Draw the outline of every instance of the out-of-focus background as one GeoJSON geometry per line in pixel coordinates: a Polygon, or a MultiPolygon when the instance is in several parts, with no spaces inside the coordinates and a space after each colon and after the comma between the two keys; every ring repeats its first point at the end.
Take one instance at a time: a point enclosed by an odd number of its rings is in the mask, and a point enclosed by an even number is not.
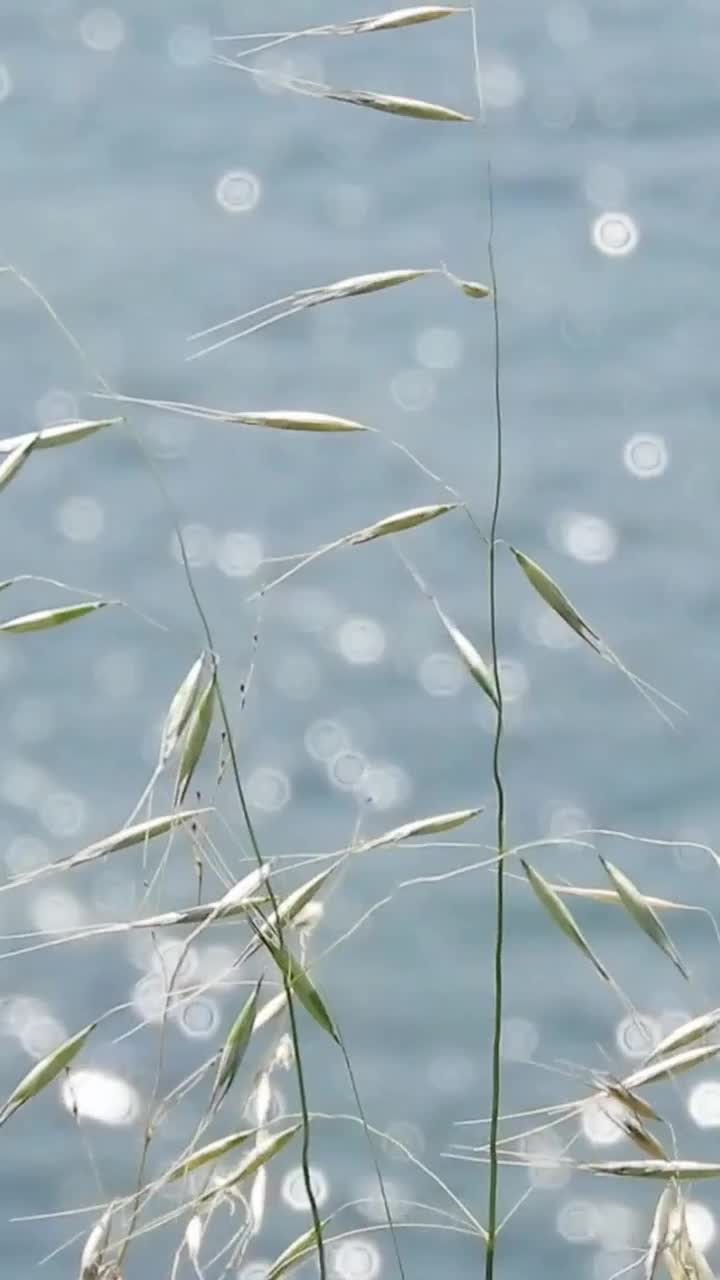
{"type": "MultiPolygon", "coordinates": [[[[423,123],[300,96],[211,62],[213,36],[292,29],[364,15],[374,7],[340,2],[116,4],[4,0],[0,63],[3,176],[0,253],[44,290],[88,355],[84,364],[12,274],[0,275],[2,435],[102,412],[94,369],[121,393],[237,409],[308,408],[358,419],[380,434],[326,437],[266,432],[130,408],[127,425],[65,450],[37,454],[1,499],[2,578],[38,574],[129,603],[56,632],[4,638],[1,650],[0,836],[5,875],[32,870],[121,826],[152,772],[164,709],[203,642],[172,535],[174,507],[219,650],[250,804],[266,854],[319,854],[425,814],[484,803],[487,813],[444,845],[375,853],[350,868],[308,946],[316,979],[342,1026],[370,1121],[404,1143],[484,1217],[485,1167],[443,1158],[453,1142],[482,1142],[483,1131],[452,1126],[488,1114],[493,879],[486,869],[400,889],[399,883],[480,862],[493,838],[489,709],[458,663],[431,607],[385,541],[322,558],[258,604],[247,599],[277,568],[268,559],[310,549],[401,508],[442,500],[446,493],[403,449],[457,490],[487,526],[494,470],[491,311],[436,278],[307,312],[189,364],[187,335],[287,293],[367,271],[445,265],[462,276],[487,280],[486,157],[493,154],[506,442],[502,535],[541,561],[628,665],[688,709],[671,731],[616,671],[592,657],[534,597],[507,553],[500,556],[500,636],[509,721],[505,758],[512,842],[603,827],[680,842],[716,840],[718,559],[716,94],[720,9],[712,0],[504,0],[477,12],[488,127],[423,123]],[[325,961],[321,955],[379,899],[395,895],[325,961]],[[240,687],[255,663],[245,708],[240,687]]],[[[1,1135],[2,1254],[7,1275],[29,1275],[36,1261],[92,1224],[93,1213],[17,1224],[13,1219],[95,1205],[131,1189],[156,1056],[161,960],[150,941],[120,938],[6,959],[0,969],[3,1092],[52,1044],[110,1006],[131,1002],[86,1048],[77,1085],[82,1132],[55,1091],[13,1118],[1,1135]],[[150,1028],[113,1044],[146,1017],[150,1028]]],[[[646,1048],[637,1024],[556,931],[521,883],[510,882],[504,1110],[582,1096],[590,1069],[627,1070],[646,1048]]],[[[507,1172],[502,1208],[532,1192],[503,1237],[502,1274],[510,1280],[538,1267],[604,1280],[640,1255],[652,1214],[653,1190],[574,1176],[556,1161],[572,1130],[533,1135],[524,1148],[534,1167],[507,1172]]],[[[476,109],[469,22],[462,17],[389,35],[295,41],[258,57],[264,71],[476,109]]],[[[655,1036],[718,1001],[715,938],[707,916],[673,915],[673,933],[695,976],[690,987],[615,910],[579,903],[576,914],[655,1036]]],[[[96,869],[0,896],[2,934],[37,933],[132,917],[142,890],[142,853],[134,850],[96,869]]],[[[340,1280],[365,1280],[394,1271],[366,1146],[341,1122],[327,1122],[314,1143],[319,1194],[328,1206],[366,1198],[349,1217],[366,1231],[332,1255],[340,1280]]],[[[485,547],[459,513],[405,536],[401,545],[455,621],[488,652],[485,547]]],[[[595,843],[649,891],[713,907],[718,872],[709,855],[678,843],[655,848],[606,837],[595,843]]],[[[166,1053],[167,1088],[219,1046],[239,995],[217,984],[170,1022],[166,1053]]],[[[708,1158],[720,1118],[720,1074],[711,1063],[663,1098],[685,1157],[708,1158]]],[[[236,1275],[250,1280],[308,1221],[294,1152],[272,1175],[267,1219],[236,1275]]],[[[478,1244],[462,1234],[406,1231],[401,1238],[409,1275],[477,1275],[478,1244]]],[[[313,1109],[353,1110],[341,1061],[303,1020],[313,1109]]],[[[453,1206],[393,1148],[382,1157],[398,1218],[417,1219],[413,1201],[453,1206]]],[[[603,883],[594,851],[569,845],[533,855],[544,874],[587,885],[603,883]]],[[[248,868],[245,835],[226,780],[211,835],[230,868],[248,868]]],[[[194,946],[187,973],[211,979],[231,962],[239,944],[226,927],[194,946]]],[[[586,1114],[573,1153],[631,1154],[602,1113],[586,1114]]],[[[187,904],[195,889],[187,843],[170,849],[163,904],[187,904]]],[[[3,594],[3,617],[68,601],[60,589],[27,582],[3,594]]],[[[158,1135],[155,1171],[165,1167],[196,1116],[192,1094],[158,1135]]],[[[130,1253],[127,1277],[167,1266],[179,1227],[130,1253]]],[[[712,1251],[714,1197],[703,1190],[692,1203],[696,1236],[712,1251]]],[[[76,1274],[79,1242],[44,1266],[52,1280],[76,1274]]],[[[294,1106],[290,1076],[280,1077],[276,1107],[294,1106]]],[[[197,783],[214,804],[214,763],[197,783]]],[[[237,1121],[247,1098],[241,1087],[226,1106],[237,1121]]]]}

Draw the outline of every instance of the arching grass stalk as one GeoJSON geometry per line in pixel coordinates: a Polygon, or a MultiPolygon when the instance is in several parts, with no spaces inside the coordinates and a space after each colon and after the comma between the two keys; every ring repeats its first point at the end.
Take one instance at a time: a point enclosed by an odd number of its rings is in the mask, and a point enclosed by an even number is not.
{"type": "MultiPolygon", "coordinates": [[[[498,1190],[499,1174],[498,1137],[501,1103],[501,1062],[503,1011],[503,973],[505,929],[504,858],[506,839],[506,799],[501,770],[501,755],[504,727],[504,706],[499,664],[497,609],[497,534],[501,508],[503,473],[503,430],[501,380],[500,314],[494,244],[495,218],[492,162],[488,152],[486,171],[488,229],[487,254],[492,295],[494,360],[493,369],[495,432],[495,482],[488,551],[489,609],[492,669],[497,699],[492,761],[492,771],[496,802],[496,843],[498,859],[496,873],[495,936],[493,973],[493,1027],[491,1073],[491,1110],[488,1151],[489,1161],[488,1205],[485,1280],[494,1280],[498,1217],[498,1190]]],[[[475,84],[479,103],[481,125],[487,124],[482,89],[476,14],[474,4],[470,11],[472,32],[475,84]]]]}
{"type": "MultiPolygon", "coordinates": [[[[281,970],[288,1014],[302,1121],[302,1140],[301,1163],[303,1181],[312,1219],[320,1280],[327,1280],[327,1270],[322,1223],[311,1175],[310,1158],[310,1120],[303,1062],[301,1055],[295,1003],[291,983],[287,975],[281,970]]],[[[217,695],[221,716],[226,734],[226,742],[232,774],[252,848],[259,866],[263,865],[263,859],[248,806],[240,774],[233,733],[222,690],[218,683],[217,695]]],[[[269,877],[266,882],[279,944],[283,948],[281,913],[269,877]]],[[[210,639],[209,630],[204,613],[193,590],[201,619],[210,639]]]]}

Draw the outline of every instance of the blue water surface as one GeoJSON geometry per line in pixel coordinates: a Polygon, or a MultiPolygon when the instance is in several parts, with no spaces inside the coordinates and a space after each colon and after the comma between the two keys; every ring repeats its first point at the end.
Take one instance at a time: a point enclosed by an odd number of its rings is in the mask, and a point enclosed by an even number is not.
{"type": "MultiPolygon", "coordinates": [[[[714,0],[512,0],[477,7],[479,61],[486,113],[482,126],[409,120],[289,91],[283,77],[424,99],[478,116],[469,14],[397,32],[288,41],[250,59],[259,76],[212,61],[244,47],[216,36],[294,30],[366,16],[373,6],[305,0],[140,5],[4,0],[0,60],[3,185],[0,276],[2,436],[122,411],[126,421],[71,447],[35,453],[0,499],[1,578],[35,575],[120,604],[58,630],[1,637],[0,831],[7,884],[122,827],[152,776],[169,699],[207,641],[177,551],[181,527],[195,587],[209,621],[251,814],[282,893],[328,864],[311,859],[427,815],[484,806],[481,816],[446,835],[354,856],[325,895],[323,916],[296,941],[343,1033],[368,1121],[432,1169],[467,1206],[466,1213],[391,1141],[378,1146],[408,1278],[478,1275],[483,1251],[468,1214],[486,1222],[487,1165],[448,1159],[456,1142],[482,1147],[488,1130],[453,1126],[489,1115],[495,873],[487,863],[496,844],[490,704],[460,662],[436,612],[387,539],[329,552],[259,599],[256,591],[310,551],[401,509],[456,499],[467,504],[481,532],[460,509],[395,540],[442,609],[489,655],[487,534],[496,476],[492,303],[469,299],[440,273],[376,295],[309,309],[188,363],[189,335],[296,291],[377,270],[445,267],[463,278],[488,283],[488,157],[492,159],[505,460],[498,558],[498,624],[507,720],[502,756],[509,843],[549,841],[526,856],[551,881],[606,887],[599,850],[650,893],[713,909],[718,867],[698,845],[717,840],[718,497],[717,80],[720,10],[714,0]],[[533,593],[508,552],[508,542],[540,561],[629,669],[679,703],[670,727],[619,669],[596,658],[533,593]],[[263,430],[93,398],[100,390],[237,411],[311,410],[359,421],[373,432],[331,435],[263,430]],[[668,841],[657,846],[577,832],[598,828],[668,841]],[[66,331],[15,273],[41,289],[66,331]]],[[[66,1079],[12,1117],[2,1134],[2,1275],[60,1277],[78,1275],[83,1242],[107,1202],[133,1193],[147,1110],[216,1052],[261,963],[230,971],[249,935],[238,921],[199,934],[180,973],[202,994],[172,1003],[157,1077],[164,978],[188,929],[125,933],[25,952],[70,932],[190,905],[198,890],[192,839],[185,833],[0,892],[3,944],[0,1077],[4,1094],[51,1047],[112,1007],[66,1079]]],[[[624,994],[621,1000],[543,914],[514,859],[508,861],[504,1113],[585,1096],[594,1071],[628,1074],[653,1038],[718,1003],[715,937],[709,916],[676,912],[665,918],[693,977],[690,986],[617,907],[570,899],[579,922],[624,994]]],[[[639,1157],[598,1108],[556,1130],[539,1117],[507,1121],[507,1134],[542,1129],[510,1147],[500,1195],[503,1216],[524,1197],[500,1238],[499,1272],[509,1280],[542,1270],[604,1280],[642,1256],[658,1188],[573,1173],[566,1161],[639,1157]]],[[[327,1233],[356,1232],[330,1249],[331,1274],[349,1280],[397,1273],[367,1142],[352,1120],[316,1120],[311,1149],[323,1214],[353,1202],[327,1233]]],[[[219,1206],[206,1226],[198,1260],[204,1275],[261,1280],[270,1261],[309,1224],[296,1142],[269,1167],[265,1213],[243,1248],[212,1258],[244,1226],[242,1204],[219,1206]]],[[[185,801],[214,807],[199,837],[208,900],[252,869],[252,853],[217,722],[185,801]]],[[[712,1061],[656,1095],[685,1159],[713,1159],[720,1077],[712,1061]]],[[[170,1219],[132,1244],[122,1277],[169,1276],[189,1218],[180,1184],[158,1191],[140,1223],[170,1219]]],[[[311,1111],[357,1114],[342,1056],[301,1009],[299,1026],[311,1111]]],[[[259,1035],[211,1135],[263,1119],[257,1084],[286,1028],[280,1020],[259,1035]]],[[[194,1135],[212,1075],[168,1109],[150,1147],[147,1177],[164,1173],[194,1135]]],[[[2,593],[3,619],[71,602],[67,587],[28,579],[2,593]]],[[[713,1183],[691,1194],[695,1227],[713,1262],[713,1183]]],[[[275,1064],[271,1116],[297,1112],[294,1076],[275,1064]]],[[[175,764],[153,790],[150,813],[170,810],[175,764]]]]}

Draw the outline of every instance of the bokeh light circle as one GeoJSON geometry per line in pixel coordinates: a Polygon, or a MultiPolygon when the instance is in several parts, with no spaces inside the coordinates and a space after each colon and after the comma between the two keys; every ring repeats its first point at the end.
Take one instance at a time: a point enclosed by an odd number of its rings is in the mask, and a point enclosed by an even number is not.
{"type": "Polygon", "coordinates": [[[629,214],[621,212],[605,212],[596,218],[592,225],[591,234],[592,243],[598,251],[608,256],[616,257],[627,256],[636,249],[639,239],[637,224],[629,214]]]}
{"type": "Polygon", "coordinates": [[[607,1097],[598,1100],[592,1099],[584,1104],[581,1114],[581,1129],[588,1141],[597,1146],[610,1146],[622,1141],[626,1135],[618,1122],[626,1116],[626,1109],[613,1098],[607,1097]]]}
{"type": "MultiPolygon", "coordinates": [[[[290,1170],[283,1179],[281,1186],[281,1195],[285,1203],[296,1212],[309,1211],[309,1201],[306,1189],[303,1169],[299,1166],[290,1170]]],[[[329,1192],[328,1182],[324,1173],[318,1167],[311,1167],[310,1172],[310,1179],[315,1200],[318,1206],[322,1206],[327,1200],[329,1192]]]]}
{"type": "Polygon", "coordinates": [[[344,1241],[333,1251],[333,1270],[338,1280],[374,1280],[380,1273],[382,1264],[380,1252],[371,1240],[361,1237],[355,1237],[344,1241]]]}
{"type": "Polygon", "coordinates": [[[421,662],[418,671],[418,679],[424,690],[433,697],[444,697],[455,696],[460,692],[466,677],[465,671],[460,661],[454,654],[439,651],[428,654],[421,662]]]}
{"type": "Polygon", "coordinates": [[[591,1202],[583,1200],[568,1200],[561,1206],[556,1219],[557,1231],[567,1242],[575,1244],[587,1244],[595,1240],[598,1228],[599,1208],[591,1202]]]}
{"type": "Polygon", "coordinates": [[[232,214],[247,213],[252,212],[258,204],[261,197],[261,182],[257,175],[248,170],[232,170],[223,174],[216,184],[215,191],[216,200],[224,211],[232,214]]]}
{"type": "Polygon", "coordinates": [[[220,1009],[215,1001],[204,996],[190,1001],[183,1006],[178,1020],[178,1024],[183,1033],[191,1038],[200,1039],[208,1038],[213,1035],[220,1023],[220,1009]]]}
{"type": "Polygon", "coordinates": [[[105,520],[103,505],[94,496],[78,495],[69,497],[63,501],[59,508],[57,516],[57,524],[60,531],[67,540],[78,543],[90,543],[98,539],[103,531],[105,520]]]}
{"type": "Polygon", "coordinates": [[[618,539],[616,529],[603,517],[586,513],[570,513],[562,520],[560,528],[560,541],[565,552],[583,563],[604,563],[610,560],[616,552],[618,539]]]}
{"type": "Polygon", "coordinates": [[[616,1042],[619,1049],[627,1058],[639,1060],[646,1057],[660,1040],[661,1030],[658,1021],[645,1015],[628,1015],[619,1022],[616,1031],[616,1042]]]}
{"type": "Polygon", "coordinates": [[[638,433],[629,438],[624,446],[623,455],[624,466],[635,476],[642,479],[655,478],[663,474],[667,468],[669,459],[668,449],[665,440],[660,436],[652,434],[638,433]]]}
{"type": "Polygon", "coordinates": [[[348,749],[350,744],[349,736],[344,726],[338,721],[330,719],[318,719],[310,724],[306,730],[304,737],[305,746],[308,753],[311,757],[320,762],[328,761],[339,753],[348,749]]]}
{"type": "Polygon", "coordinates": [[[457,329],[443,326],[431,326],[421,331],[416,340],[415,347],[415,355],[419,364],[430,370],[452,370],[460,365],[463,355],[463,337],[457,329]]]}
{"type": "Polygon", "coordinates": [[[246,784],[247,796],[249,802],[253,808],[268,813],[280,812],[289,803],[292,793],[292,788],[290,779],[284,771],[278,768],[266,767],[259,767],[248,776],[246,784]]]}
{"type": "Polygon", "coordinates": [[[125,38],[125,22],[118,12],[110,8],[96,8],[89,11],[79,20],[79,32],[81,40],[87,47],[95,52],[106,53],[115,52],[122,44],[125,38]]]}
{"type": "Polygon", "coordinates": [[[720,1127],[720,1079],[708,1079],[697,1084],[692,1088],[688,1100],[688,1110],[691,1117],[700,1128],[715,1128],[720,1127]]]}
{"type": "Polygon", "coordinates": [[[137,1092],[127,1081],[116,1075],[95,1069],[84,1068],[73,1070],[63,1083],[61,1089],[63,1103],[69,1111],[76,1111],[81,1119],[88,1119],[113,1126],[131,1125],[139,1113],[139,1098],[137,1092]]]}
{"type": "Polygon", "coordinates": [[[399,371],[393,378],[391,382],[391,394],[394,401],[399,407],[407,412],[419,412],[429,407],[434,398],[436,390],[436,382],[431,372],[425,368],[413,368],[399,371]]]}
{"type": "Polygon", "coordinates": [[[358,616],[348,618],[342,623],[337,633],[337,647],[343,658],[355,665],[367,665],[380,661],[385,653],[386,639],[384,630],[380,623],[371,618],[358,616]]]}

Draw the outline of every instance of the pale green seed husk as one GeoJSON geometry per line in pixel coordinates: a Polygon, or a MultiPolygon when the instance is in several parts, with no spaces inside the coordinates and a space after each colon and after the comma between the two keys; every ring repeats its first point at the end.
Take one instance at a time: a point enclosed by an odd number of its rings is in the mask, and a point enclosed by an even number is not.
{"type": "Polygon", "coordinates": [[[464,279],[445,268],[444,273],[449,280],[467,296],[474,299],[484,299],[492,296],[492,289],[486,285],[476,281],[464,279]]]}
{"type": "Polygon", "coordinates": [[[686,1049],[642,1067],[625,1078],[622,1083],[628,1088],[633,1090],[658,1081],[662,1081],[702,1064],[717,1055],[720,1050],[720,1045],[712,1044],[695,1048],[686,1049]]]}
{"type": "Polygon", "coordinates": [[[9,453],[0,464],[0,492],[4,489],[19,472],[37,443],[38,437],[36,432],[25,442],[20,444],[9,453]]]}
{"type": "Polygon", "coordinates": [[[433,601],[437,614],[456,650],[470,674],[497,709],[499,703],[498,696],[492,671],[469,639],[445,614],[437,603],[433,601]]]}
{"type": "Polygon", "coordinates": [[[633,1115],[657,1122],[661,1122],[661,1118],[655,1109],[641,1097],[620,1081],[612,1078],[595,1079],[594,1083],[598,1089],[601,1097],[605,1096],[610,1097],[619,1102],[633,1115]]]}
{"type": "Polygon", "coordinates": [[[290,296],[291,301],[304,301],[313,305],[342,298],[364,295],[405,284],[426,276],[436,274],[436,268],[409,268],[370,273],[354,277],[347,277],[327,285],[312,287],[290,296]]]}
{"type": "Polygon", "coordinates": [[[265,923],[256,925],[257,938],[244,955],[245,960],[254,954],[262,945],[262,940],[259,935],[263,932],[272,938],[271,932],[279,922],[281,928],[293,923],[303,910],[317,895],[338,869],[340,860],[289,893],[278,905],[277,913],[273,910],[265,923]]]}
{"type": "Polygon", "coordinates": [[[628,1117],[613,1117],[614,1121],[622,1130],[626,1136],[650,1158],[666,1161],[668,1157],[661,1143],[640,1122],[636,1117],[626,1116],[628,1117]]]}
{"type": "Polygon", "coordinates": [[[262,979],[260,978],[232,1025],[221,1054],[210,1102],[211,1108],[216,1108],[232,1086],[250,1041],[255,1024],[262,979]]]}
{"type": "Polygon", "coordinates": [[[672,1178],[680,1180],[696,1180],[720,1178],[720,1164],[678,1160],[648,1160],[646,1161],[616,1161],[584,1163],[576,1166],[580,1169],[600,1174],[668,1180],[672,1178]]]}
{"type": "Polygon", "coordinates": [[[268,918],[268,924],[272,929],[279,920],[281,928],[292,923],[328,882],[338,869],[339,863],[336,862],[327,869],[317,874],[288,894],[278,905],[277,916],[274,911],[268,918]]]}
{"type": "Polygon", "coordinates": [[[425,276],[438,274],[438,268],[386,270],[385,271],[344,278],[326,285],[316,286],[300,290],[210,326],[191,335],[188,340],[193,342],[234,326],[246,326],[196,351],[188,359],[192,361],[219,349],[242,338],[265,329],[279,321],[309,308],[398,286],[425,276]]]}
{"type": "Polygon", "coordinates": [[[612,981],[608,972],[592,950],[568,909],[559,896],[536,870],[522,859],[521,864],[530,884],[542,906],[560,929],[591,962],[602,978],[608,982],[612,981]]]}
{"type": "Polygon", "coordinates": [[[358,545],[385,536],[399,533],[425,523],[461,506],[461,503],[446,503],[416,508],[394,514],[384,518],[374,524],[352,532],[323,545],[299,558],[293,566],[265,584],[255,595],[266,594],[285,582],[307,566],[332,551],[351,545],[358,545]]]}
{"type": "Polygon", "coordinates": [[[269,874],[270,868],[269,864],[265,863],[231,887],[222,898],[218,900],[131,921],[124,928],[134,930],[191,924],[212,923],[225,920],[237,914],[243,914],[252,906],[264,906],[267,900],[264,896],[257,896],[257,892],[269,874]]]}
{"type": "Polygon", "coordinates": [[[708,1035],[720,1025],[720,1007],[690,1020],[674,1030],[661,1040],[648,1055],[648,1062],[657,1060],[691,1045],[708,1035]]]}
{"type": "Polygon", "coordinates": [[[711,1270],[704,1255],[691,1238],[688,1227],[686,1205],[680,1190],[676,1186],[676,1204],[670,1215],[666,1236],[666,1241],[663,1257],[666,1269],[672,1280],[714,1280],[714,1274],[711,1270]]]}
{"type": "Polygon", "coordinates": [[[467,296],[476,299],[483,299],[491,296],[491,289],[487,286],[478,282],[465,280],[459,280],[459,286],[467,296]]]}
{"type": "Polygon", "coordinates": [[[471,122],[474,117],[440,104],[409,98],[360,90],[344,89],[318,82],[298,79],[284,79],[282,82],[286,88],[308,95],[345,103],[418,120],[441,122],[471,122]]]}
{"type": "Polygon", "coordinates": [[[648,1242],[648,1251],[645,1258],[644,1269],[644,1280],[654,1280],[655,1274],[660,1253],[668,1240],[668,1231],[671,1215],[676,1206],[677,1196],[677,1191],[674,1183],[670,1182],[662,1191],[657,1203],[648,1242]]]}
{"type": "Polygon", "coordinates": [[[273,1020],[283,1011],[287,1003],[285,991],[281,991],[268,1000],[258,1012],[253,1028],[253,1032],[256,1032],[273,1020]]]}
{"type": "Polygon", "coordinates": [[[54,609],[42,610],[10,619],[0,624],[0,632],[15,634],[45,630],[60,626],[78,619],[116,603],[112,601],[102,600],[78,603],[74,605],[64,606],[54,609]]]}
{"type": "Polygon", "coordinates": [[[205,1224],[200,1214],[195,1214],[189,1221],[186,1227],[184,1241],[190,1260],[198,1277],[202,1276],[199,1266],[199,1255],[205,1232],[205,1224]]]}
{"type": "Polygon", "coordinates": [[[600,652],[600,638],[580,615],[558,585],[539,564],[511,545],[510,549],[519,566],[532,586],[550,608],[563,619],[570,628],[582,639],[598,652],[600,652]]]}
{"type": "Polygon", "coordinates": [[[229,1189],[253,1174],[282,1150],[303,1127],[300,1123],[272,1135],[262,1142],[258,1143],[254,1151],[230,1174],[208,1190],[199,1197],[199,1203],[205,1203],[216,1195],[220,1195],[229,1189]]]}
{"type": "Polygon", "coordinates": [[[36,1096],[64,1070],[78,1054],[97,1024],[91,1023],[78,1033],[64,1042],[35,1065],[22,1079],[15,1088],[0,1111],[0,1125],[4,1123],[13,1112],[36,1096]]]}
{"type": "Polygon", "coordinates": [[[267,897],[249,895],[233,903],[228,903],[224,898],[199,905],[146,917],[142,917],[120,926],[110,926],[111,931],[122,929],[132,931],[177,926],[222,922],[234,916],[243,914],[252,907],[264,907],[267,903],[267,897]]]}
{"type": "Polygon", "coordinates": [[[433,6],[408,7],[366,18],[359,18],[333,28],[335,34],[362,34],[393,30],[461,14],[468,11],[454,6],[433,6]]]}
{"type": "Polygon", "coordinates": [[[12,437],[0,439],[0,452],[10,452],[25,444],[32,439],[36,448],[49,448],[77,442],[107,427],[119,424],[125,420],[121,417],[102,420],[83,420],[47,428],[38,432],[26,433],[12,437]]]}
{"type": "Polygon", "coordinates": [[[111,1220],[114,1209],[114,1203],[111,1203],[91,1230],[87,1238],[81,1255],[79,1280],[101,1280],[100,1268],[104,1251],[108,1242],[111,1220]]]}
{"type": "Polygon", "coordinates": [[[319,432],[343,432],[368,431],[367,427],[353,420],[314,411],[302,410],[236,411],[203,406],[192,403],[127,396],[119,394],[95,393],[100,399],[110,399],[123,403],[129,403],[164,411],[213,421],[283,430],[319,432]]]}
{"type": "MultiPolygon", "coordinates": [[[[293,1266],[302,1261],[317,1248],[318,1236],[315,1224],[294,1240],[276,1259],[267,1273],[266,1280],[278,1280],[290,1270],[293,1266]]],[[[328,1217],[320,1223],[321,1233],[332,1219],[328,1217]]]]}
{"type": "Polygon", "coordinates": [[[265,1214],[265,1209],[267,1197],[267,1171],[266,1167],[261,1167],[255,1175],[248,1198],[249,1218],[250,1229],[253,1235],[257,1235],[261,1230],[265,1214]]]}
{"type": "Polygon", "coordinates": [[[94,861],[111,853],[129,848],[166,833],[176,826],[210,812],[210,808],[197,808],[150,819],[120,830],[65,858],[18,877],[2,888],[10,888],[39,876],[69,869],[94,861]]]}
{"type": "Polygon", "coordinates": [[[160,760],[164,764],[172,754],[192,712],[197,702],[204,666],[205,657],[202,653],[192,666],[174,694],[164,722],[161,739],[160,760]]]}
{"type": "Polygon", "coordinates": [[[146,917],[142,917],[123,924],[106,926],[106,932],[133,931],[199,924],[222,922],[236,915],[244,914],[251,906],[260,907],[266,906],[267,898],[247,898],[247,901],[232,908],[222,908],[221,900],[146,917]]]}
{"type": "Polygon", "coordinates": [[[52,864],[56,869],[65,866],[72,867],[127,848],[132,847],[163,834],[184,823],[211,812],[206,806],[149,819],[113,834],[58,863],[52,864]]]}
{"type": "Polygon", "coordinates": [[[214,713],[216,694],[216,678],[214,673],[201,694],[197,696],[195,705],[189,716],[182,738],[181,753],[173,802],[177,804],[183,800],[207,741],[214,713]]]}
{"type": "Polygon", "coordinates": [[[688,973],[663,924],[647,900],[631,879],[613,864],[599,855],[600,862],[614,887],[625,910],[641,929],[672,962],[685,979],[689,979],[688,973]]]}
{"type": "Polygon", "coordinates": [[[215,1161],[249,1140],[257,1136],[257,1129],[250,1129],[236,1132],[214,1141],[199,1149],[171,1169],[165,1176],[165,1180],[169,1182],[175,1181],[201,1167],[215,1161]]]}
{"type": "MultiPolygon", "coordinates": [[[[620,897],[615,890],[553,883],[550,886],[562,897],[576,897],[596,902],[622,905],[620,897]]],[[[645,894],[645,901],[656,910],[698,911],[695,905],[657,897],[645,894]]]]}
{"type": "Polygon", "coordinates": [[[266,929],[257,928],[257,935],[267,949],[286,980],[290,988],[310,1015],[335,1041],[339,1043],[339,1037],[333,1021],[321,997],[303,967],[285,945],[276,940],[271,940],[266,929]]]}
{"type": "Polygon", "coordinates": [[[299,411],[268,411],[266,412],[246,412],[229,414],[224,418],[228,422],[275,429],[316,432],[346,432],[367,431],[366,427],[353,420],[322,413],[299,411]]]}
{"type": "Polygon", "coordinates": [[[434,504],[411,509],[393,514],[347,536],[346,541],[354,545],[364,543],[391,534],[395,534],[418,526],[459,508],[460,504],[455,502],[434,504]]]}
{"type": "Polygon", "coordinates": [[[240,880],[230,887],[219,901],[216,908],[222,911],[232,911],[245,904],[252,898],[265,883],[271,871],[271,863],[267,861],[255,868],[240,880]]]}
{"type": "Polygon", "coordinates": [[[449,831],[466,823],[483,812],[483,806],[435,815],[411,821],[363,842],[357,846],[357,851],[368,851],[385,845],[394,844],[417,836],[439,834],[449,831]]]}

